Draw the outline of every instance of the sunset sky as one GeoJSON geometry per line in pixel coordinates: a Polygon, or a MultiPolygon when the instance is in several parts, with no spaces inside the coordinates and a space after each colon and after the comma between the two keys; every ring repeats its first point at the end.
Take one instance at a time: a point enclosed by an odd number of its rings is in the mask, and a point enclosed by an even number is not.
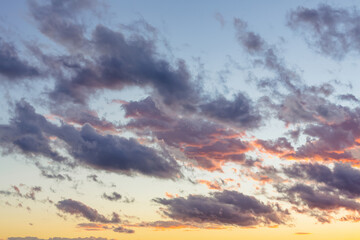
{"type": "Polygon", "coordinates": [[[0,9],[0,225],[0,240],[158,240],[179,239],[310,240],[356,240],[360,235],[360,1],[204,1],[142,0],[130,1],[54,0],[50,1],[30,0],[3,0],[0,9]]]}

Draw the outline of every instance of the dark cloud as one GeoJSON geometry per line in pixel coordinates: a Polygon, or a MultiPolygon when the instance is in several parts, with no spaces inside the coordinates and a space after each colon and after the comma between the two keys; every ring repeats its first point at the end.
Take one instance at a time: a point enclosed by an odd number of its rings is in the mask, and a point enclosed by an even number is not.
{"type": "Polygon", "coordinates": [[[91,126],[86,124],[79,130],[71,126],[64,123],[58,126],[49,122],[41,115],[37,114],[32,106],[25,102],[19,102],[16,106],[15,115],[9,125],[0,125],[0,142],[3,147],[10,149],[16,147],[24,153],[34,155],[40,155],[51,158],[57,161],[65,160],[61,156],[50,147],[50,136],[54,136],[66,143],[66,148],[69,154],[80,162],[92,167],[110,171],[127,173],[136,172],[151,176],[163,178],[172,178],[179,173],[178,166],[174,159],[167,160],[158,154],[155,150],[140,144],[134,139],[127,139],[113,135],[102,135],[96,132],[91,126]]]}
{"type": "Polygon", "coordinates": [[[279,118],[286,123],[298,123],[325,122],[338,122],[344,120],[344,119],[348,113],[349,109],[340,105],[335,104],[331,103],[328,99],[322,97],[317,94],[310,93],[305,89],[304,91],[293,94],[290,94],[285,97],[283,101],[280,105],[276,106],[276,110],[279,118]]]}
{"type": "Polygon", "coordinates": [[[64,157],[61,156],[55,151],[50,147],[50,142],[46,135],[43,132],[43,128],[49,128],[50,124],[43,116],[36,114],[34,108],[25,102],[19,102],[16,106],[14,116],[10,121],[10,125],[0,125],[0,145],[6,149],[12,150],[14,145],[24,153],[30,155],[34,155],[39,154],[57,161],[63,161],[64,157]]]}
{"type": "Polygon", "coordinates": [[[93,174],[90,175],[89,176],[88,174],[87,179],[91,180],[100,184],[102,184],[104,183],[100,180],[99,179],[97,175],[93,174]]]}
{"type": "Polygon", "coordinates": [[[340,59],[347,55],[350,52],[360,52],[360,37],[359,39],[360,26],[359,21],[360,17],[357,10],[355,9],[335,8],[326,4],[321,4],[316,8],[312,8],[300,7],[290,12],[288,19],[288,25],[293,29],[300,32],[306,39],[310,46],[315,48],[318,52],[336,59],[340,59]]]}
{"type": "Polygon", "coordinates": [[[284,169],[284,171],[289,177],[293,178],[297,178],[303,180],[311,180],[317,183],[321,183],[326,185],[333,191],[337,190],[339,194],[352,198],[356,198],[360,196],[360,170],[354,168],[347,164],[336,163],[332,169],[325,165],[308,163],[309,164],[294,164],[289,167],[284,169]]]}
{"type": "MultiPolygon", "coordinates": [[[[187,117],[180,118],[174,114],[167,114],[157,106],[155,102],[150,97],[143,100],[123,104],[126,116],[132,118],[126,126],[140,135],[153,136],[170,146],[179,149],[188,158],[195,161],[198,167],[209,170],[221,170],[221,166],[227,162],[235,162],[244,164],[246,160],[245,154],[250,148],[249,144],[241,139],[241,134],[230,128],[228,126],[198,118],[191,117],[187,117]]],[[[221,112],[219,104],[214,110],[221,112]]],[[[232,111],[237,111],[237,106],[232,106],[232,111]]],[[[223,119],[228,118],[230,122],[230,116],[223,116],[223,119]]],[[[240,118],[236,112],[232,115],[236,115],[240,118]]],[[[232,121],[236,124],[236,118],[232,121]]],[[[249,115],[243,117],[246,119],[249,115]]],[[[258,124],[255,121],[254,125],[258,124]]],[[[239,125],[245,125],[240,123],[239,125]]]]}
{"type": "Polygon", "coordinates": [[[101,119],[96,112],[89,109],[83,106],[73,105],[69,104],[64,108],[60,106],[56,106],[52,105],[51,110],[54,116],[64,121],[69,124],[73,124],[80,125],[90,124],[94,128],[99,131],[106,132],[111,132],[116,133],[120,131],[118,126],[102,117],[101,119]]]}
{"type": "Polygon", "coordinates": [[[273,72],[276,75],[273,77],[269,77],[258,79],[256,79],[257,85],[260,89],[269,89],[273,95],[279,95],[282,88],[283,88],[289,91],[294,92],[298,90],[298,85],[301,81],[300,76],[294,71],[288,68],[282,59],[278,56],[276,48],[273,46],[271,46],[257,34],[248,30],[247,23],[240,19],[236,18],[234,20],[234,25],[238,42],[247,53],[254,57],[253,62],[254,66],[262,66],[267,69],[273,72]]]}
{"type": "Polygon", "coordinates": [[[90,9],[96,5],[96,2],[92,0],[77,0],[73,1],[69,0],[52,0],[43,5],[34,0],[29,1],[29,9],[32,16],[38,25],[39,30],[44,34],[56,42],[61,44],[73,50],[83,47],[87,43],[84,34],[86,29],[84,25],[78,23],[76,17],[78,13],[84,10],[90,9]]]}
{"type": "Polygon", "coordinates": [[[159,96],[168,104],[194,101],[198,98],[197,87],[192,83],[190,74],[184,61],[180,60],[174,66],[166,60],[158,59],[157,54],[153,40],[149,40],[139,35],[135,35],[128,39],[121,33],[112,30],[104,26],[98,25],[93,32],[91,42],[89,39],[89,44],[92,44],[94,54],[90,56],[92,62],[85,60],[79,65],[69,68],[73,74],[71,78],[64,78],[63,75],[59,76],[54,90],[50,93],[50,97],[55,101],[70,101],[80,103],[85,103],[90,94],[102,89],[115,89],[120,90],[127,86],[152,87],[159,96]]]}
{"type": "Polygon", "coordinates": [[[351,151],[351,148],[358,146],[357,140],[360,136],[358,116],[359,114],[357,108],[354,112],[349,111],[343,116],[345,119],[336,123],[327,123],[307,125],[303,132],[312,138],[308,138],[307,142],[298,148],[294,154],[290,154],[291,157],[299,158],[307,158],[327,160],[337,160],[357,162],[358,161],[351,151]]]}
{"type": "Polygon", "coordinates": [[[279,188],[281,192],[285,193],[285,197],[289,202],[298,206],[305,206],[311,209],[327,210],[332,211],[342,208],[353,211],[360,211],[360,204],[352,199],[343,198],[337,195],[332,193],[326,189],[318,188],[314,188],[300,183],[290,187],[279,188]]]}
{"type": "Polygon", "coordinates": [[[148,128],[157,129],[159,130],[169,128],[174,119],[162,112],[157,105],[151,97],[148,97],[144,99],[139,101],[132,101],[128,103],[123,104],[122,107],[125,111],[125,117],[131,118],[130,122],[127,125],[128,128],[135,128],[139,129],[148,128]]]}
{"type": "Polygon", "coordinates": [[[65,200],[59,201],[56,205],[57,208],[61,211],[68,214],[75,215],[79,217],[82,217],[92,222],[107,223],[120,223],[121,221],[119,217],[119,215],[114,212],[113,211],[112,218],[107,218],[103,215],[99,214],[97,210],[90,207],[78,201],[76,201],[71,199],[67,199],[65,200]]]}
{"type": "Polygon", "coordinates": [[[341,94],[343,95],[339,95],[338,97],[340,100],[344,100],[348,101],[352,102],[350,101],[358,103],[360,102],[360,100],[352,94],[341,94]]]}
{"type": "Polygon", "coordinates": [[[266,45],[265,41],[257,34],[253,32],[247,31],[247,23],[241,20],[242,19],[235,18],[234,21],[234,25],[236,29],[236,36],[238,41],[244,46],[245,50],[249,52],[250,53],[254,53],[264,51],[266,47],[265,45],[266,45]]]}
{"type": "Polygon", "coordinates": [[[128,233],[130,234],[135,232],[134,230],[122,227],[123,226],[119,226],[119,227],[113,229],[114,232],[123,233],[128,233]]]}
{"type": "Polygon", "coordinates": [[[227,100],[224,96],[220,96],[216,99],[208,102],[204,104],[200,105],[201,113],[206,116],[213,119],[218,120],[224,123],[233,125],[240,128],[247,129],[254,128],[259,126],[261,121],[261,116],[258,110],[250,98],[241,93],[237,93],[232,101],[227,100]]]}
{"type": "Polygon", "coordinates": [[[67,174],[57,174],[52,172],[48,172],[44,170],[41,170],[41,175],[45,177],[50,179],[63,180],[71,181],[73,179],[67,174]]]}
{"type": "Polygon", "coordinates": [[[32,78],[40,75],[40,71],[37,67],[33,66],[27,61],[19,57],[18,52],[14,45],[10,43],[6,42],[0,37],[0,73],[3,77],[0,79],[3,80],[16,81],[21,79],[28,78],[32,78]]]}
{"type": "Polygon", "coordinates": [[[116,192],[114,192],[110,195],[109,195],[105,193],[102,195],[103,198],[108,200],[111,201],[117,201],[122,199],[122,195],[116,192]]]}
{"type": "Polygon", "coordinates": [[[258,200],[254,197],[248,196],[238,192],[224,190],[226,191],[213,193],[210,197],[198,195],[191,195],[186,198],[180,197],[169,199],[164,199],[160,198],[153,200],[158,203],[164,205],[163,213],[172,219],[186,222],[207,223],[224,224],[242,226],[250,226],[276,224],[283,224],[288,215],[287,211],[281,210],[279,206],[266,205],[258,200]]]}
{"type": "Polygon", "coordinates": [[[40,164],[40,162],[36,162],[35,164],[41,172],[41,175],[49,179],[53,179],[61,181],[65,180],[70,181],[72,181],[72,177],[67,174],[61,173],[58,172],[61,171],[59,168],[51,165],[47,166],[40,164]]]}

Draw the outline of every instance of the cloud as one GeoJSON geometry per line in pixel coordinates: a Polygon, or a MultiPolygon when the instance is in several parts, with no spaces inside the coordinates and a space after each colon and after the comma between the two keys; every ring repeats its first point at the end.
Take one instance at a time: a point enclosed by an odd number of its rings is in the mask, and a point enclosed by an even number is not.
{"type": "Polygon", "coordinates": [[[156,221],[152,222],[144,222],[137,224],[131,226],[140,227],[153,228],[157,230],[162,230],[181,229],[223,229],[224,227],[215,224],[201,223],[186,223],[178,221],[156,221]]]}
{"type": "Polygon", "coordinates": [[[92,175],[88,175],[87,178],[89,180],[91,180],[97,183],[102,184],[104,183],[100,180],[99,180],[97,175],[95,174],[90,174],[92,175]]]}
{"type": "Polygon", "coordinates": [[[255,141],[255,144],[259,146],[259,147],[272,154],[280,154],[287,153],[293,151],[293,147],[291,143],[285,138],[283,137],[281,137],[275,140],[262,140],[260,139],[255,141]]]}
{"type": "Polygon", "coordinates": [[[299,7],[291,11],[288,18],[288,24],[292,30],[299,31],[304,36],[309,45],[317,51],[327,56],[329,56],[335,59],[341,59],[351,52],[360,52],[360,40],[358,36],[360,30],[359,17],[360,17],[356,9],[335,8],[326,4],[321,4],[316,8],[299,7]]]}
{"type": "Polygon", "coordinates": [[[119,215],[114,212],[113,211],[112,218],[107,218],[103,215],[99,214],[97,210],[90,207],[78,201],[77,201],[70,199],[65,199],[67,200],[62,200],[57,203],[56,206],[59,210],[65,213],[78,216],[78,217],[82,217],[92,222],[107,223],[120,223],[121,221],[119,217],[119,215]]]}
{"type": "Polygon", "coordinates": [[[96,112],[86,108],[87,107],[69,104],[65,106],[51,105],[52,115],[49,116],[52,118],[58,118],[64,121],[69,124],[78,125],[82,126],[86,124],[90,125],[94,128],[99,131],[106,132],[118,133],[120,127],[104,118],[100,118],[96,112]]]}
{"type": "Polygon", "coordinates": [[[204,104],[200,105],[201,113],[206,116],[215,120],[219,120],[220,122],[233,125],[233,126],[245,129],[249,129],[254,128],[259,126],[261,121],[261,116],[258,110],[254,105],[250,98],[246,96],[242,93],[237,93],[232,101],[227,100],[224,96],[220,96],[216,99],[208,102],[204,104]]]}
{"type": "Polygon", "coordinates": [[[253,32],[247,31],[247,23],[241,20],[242,19],[235,18],[234,21],[234,26],[237,32],[236,33],[237,40],[239,41],[247,52],[252,53],[260,52],[265,50],[265,46],[266,44],[262,37],[257,34],[253,32]]]}
{"type": "Polygon", "coordinates": [[[284,169],[284,171],[289,177],[293,178],[297,178],[303,180],[310,180],[314,181],[319,184],[324,184],[332,189],[332,191],[337,190],[339,194],[348,197],[352,198],[356,198],[360,196],[360,170],[352,167],[348,164],[335,163],[333,170],[325,165],[314,163],[302,164],[298,164],[294,164],[284,169]]]}
{"type": "Polygon", "coordinates": [[[214,17],[217,22],[218,21],[222,28],[225,26],[226,22],[223,15],[221,13],[217,12],[214,14],[214,17]]]}
{"type": "Polygon", "coordinates": [[[129,233],[127,234],[135,233],[135,231],[131,229],[126,228],[122,226],[112,225],[106,224],[108,223],[103,224],[95,223],[79,223],[81,224],[77,224],[77,227],[87,231],[96,231],[111,230],[118,233],[129,233]]]}
{"type": "Polygon", "coordinates": [[[24,184],[21,184],[17,186],[15,185],[11,186],[11,190],[13,191],[5,190],[6,191],[2,190],[0,191],[0,195],[10,196],[19,197],[27,199],[36,200],[36,194],[39,194],[37,193],[42,192],[42,188],[39,186],[37,186],[29,187],[24,184]],[[25,188],[26,192],[24,194],[24,190],[25,188]]]}
{"type": "Polygon", "coordinates": [[[108,200],[111,201],[117,201],[122,199],[122,195],[116,192],[114,192],[110,195],[109,195],[105,193],[102,195],[103,198],[108,200]]]}
{"type": "Polygon", "coordinates": [[[274,78],[265,77],[267,78],[257,79],[257,86],[261,89],[271,89],[273,96],[274,94],[278,95],[280,94],[279,90],[283,87],[288,90],[292,92],[297,91],[297,86],[301,80],[298,74],[294,71],[286,67],[282,59],[277,55],[277,51],[275,47],[270,45],[259,35],[255,33],[248,30],[247,23],[242,20],[236,17],[233,22],[234,27],[236,32],[236,36],[239,44],[244,50],[247,53],[254,57],[258,57],[253,61],[254,66],[262,66],[276,74],[274,78]],[[281,84],[281,87],[278,85],[281,84]]]}
{"type": "Polygon", "coordinates": [[[0,80],[6,80],[12,82],[17,81],[21,79],[37,77],[41,75],[40,70],[36,67],[30,64],[25,60],[20,58],[17,50],[14,45],[10,43],[5,41],[0,37],[0,74],[4,77],[0,80]]]}
{"type": "Polygon", "coordinates": [[[92,237],[76,238],[67,238],[55,237],[44,239],[39,238],[35,237],[9,237],[8,240],[111,240],[107,238],[96,237],[92,237]]]}
{"type": "Polygon", "coordinates": [[[297,206],[306,206],[311,209],[330,210],[336,210],[342,208],[349,210],[356,211],[360,211],[360,204],[354,200],[343,198],[337,195],[332,193],[326,189],[318,188],[314,188],[300,183],[290,187],[281,188],[280,192],[286,192],[286,197],[289,201],[297,206]]]}
{"type": "Polygon", "coordinates": [[[209,189],[218,190],[222,190],[222,188],[220,184],[216,181],[212,182],[207,180],[198,180],[197,182],[201,184],[202,184],[206,185],[209,189]]]}
{"type": "MultiPolygon", "coordinates": [[[[241,140],[243,133],[230,128],[226,125],[214,122],[197,117],[192,117],[182,118],[172,113],[159,108],[157,104],[150,98],[147,98],[136,102],[134,101],[128,103],[122,104],[125,111],[125,116],[132,118],[125,127],[141,135],[152,136],[172,147],[179,149],[189,159],[195,161],[197,167],[212,171],[221,170],[222,165],[228,162],[234,162],[244,164],[247,159],[244,153],[250,150],[250,145],[245,141],[241,140]]],[[[235,112],[237,107],[233,106],[235,112]]]]}
{"type": "Polygon", "coordinates": [[[162,210],[165,215],[175,220],[186,222],[205,223],[211,223],[223,225],[251,226],[277,224],[284,224],[288,216],[287,211],[281,210],[279,206],[266,205],[258,200],[254,197],[245,195],[239,192],[226,190],[222,192],[214,192],[211,196],[191,195],[186,198],[180,197],[169,199],[160,198],[154,199],[154,201],[164,206],[162,210]]]}
{"type": "Polygon", "coordinates": [[[131,234],[135,232],[134,230],[125,228],[121,226],[113,229],[114,232],[123,233],[127,233],[131,234]]]}
{"type": "Polygon", "coordinates": [[[79,130],[69,125],[63,123],[59,126],[53,124],[49,122],[41,115],[37,114],[32,106],[24,101],[16,103],[15,115],[9,125],[0,125],[0,145],[11,150],[15,147],[25,154],[45,156],[57,161],[61,161],[66,160],[50,147],[50,136],[54,136],[66,143],[66,149],[71,156],[78,161],[94,168],[117,172],[129,173],[136,172],[151,176],[162,178],[172,178],[179,173],[179,167],[173,159],[167,160],[158,154],[155,150],[140,144],[134,139],[128,139],[113,135],[102,135],[96,132],[91,126],[86,124],[79,130]]]}
{"type": "Polygon", "coordinates": [[[355,162],[359,162],[350,150],[358,145],[357,140],[360,136],[360,131],[358,130],[359,124],[357,117],[359,114],[357,109],[353,112],[348,111],[346,115],[344,115],[344,120],[339,122],[307,125],[303,132],[310,137],[307,142],[298,148],[294,154],[289,154],[290,157],[298,159],[307,159],[309,158],[319,160],[337,160],[355,162]]]}
{"type": "Polygon", "coordinates": [[[341,100],[345,100],[347,101],[359,103],[360,101],[359,99],[352,94],[342,94],[337,97],[341,100]]]}
{"type": "Polygon", "coordinates": [[[121,32],[114,31],[102,25],[98,25],[93,31],[90,39],[70,40],[74,42],[84,41],[91,47],[92,51],[86,51],[79,56],[73,55],[67,56],[67,62],[73,62],[77,64],[68,64],[64,65],[65,62],[55,61],[56,67],[51,69],[59,69],[60,73],[54,70],[53,75],[56,79],[56,84],[54,89],[49,92],[49,96],[53,101],[65,103],[71,102],[86,105],[89,96],[99,90],[107,89],[120,90],[128,86],[151,87],[155,92],[154,94],[158,96],[168,105],[184,103],[193,101],[197,103],[198,95],[198,87],[192,82],[190,74],[184,61],[180,59],[173,64],[164,59],[158,59],[154,40],[146,39],[137,33],[128,38],[121,32]],[[65,69],[71,74],[66,74],[60,69],[65,69]]]}
{"type": "Polygon", "coordinates": [[[107,224],[91,223],[81,223],[76,225],[78,226],[76,227],[89,231],[99,231],[108,230],[110,228],[107,224]]]}
{"type": "Polygon", "coordinates": [[[79,24],[76,18],[77,14],[85,10],[89,10],[96,5],[96,2],[91,0],[79,0],[71,1],[67,0],[63,1],[56,0],[52,0],[43,5],[34,0],[28,2],[31,15],[36,22],[40,31],[45,35],[56,42],[61,44],[73,50],[83,47],[86,42],[84,35],[85,33],[85,25],[79,24]]]}

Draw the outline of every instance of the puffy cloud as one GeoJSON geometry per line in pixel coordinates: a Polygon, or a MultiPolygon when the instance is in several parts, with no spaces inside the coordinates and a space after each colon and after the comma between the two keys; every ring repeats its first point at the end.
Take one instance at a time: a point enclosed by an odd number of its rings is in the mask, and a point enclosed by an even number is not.
{"type": "Polygon", "coordinates": [[[279,206],[266,205],[258,200],[254,197],[245,195],[239,192],[226,190],[222,192],[214,192],[211,196],[191,195],[186,198],[180,197],[169,199],[158,198],[153,200],[164,206],[163,213],[169,217],[175,220],[187,222],[204,223],[210,223],[243,226],[251,226],[275,224],[284,224],[288,216],[287,211],[281,210],[279,206]]]}

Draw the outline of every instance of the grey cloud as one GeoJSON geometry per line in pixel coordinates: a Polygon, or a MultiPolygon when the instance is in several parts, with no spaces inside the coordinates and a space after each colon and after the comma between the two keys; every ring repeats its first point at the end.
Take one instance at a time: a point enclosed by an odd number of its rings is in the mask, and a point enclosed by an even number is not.
{"type": "Polygon", "coordinates": [[[238,192],[226,190],[222,192],[217,192],[208,197],[199,195],[191,195],[186,198],[181,197],[170,199],[164,199],[160,198],[153,200],[156,202],[164,206],[163,213],[172,219],[186,222],[207,223],[224,224],[228,225],[247,226],[252,226],[274,224],[283,224],[288,215],[286,211],[281,210],[279,206],[266,205],[258,200],[254,197],[248,196],[238,192]]]}
{"type": "Polygon", "coordinates": [[[71,199],[68,199],[60,201],[56,204],[56,206],[62,212],[77,216],[82,217],[92,222],[109,223],[120,223],[121,221],[118,214],[114,213],[112,214],[112,218],[107,218],[103,215],[98,213],[98,211],[78,201],[76,201],[71,199]]]}
{"type": "Polygon", "coordinates": [[[117,201],[122,199],[122,195],[116,192],[114,192],[110,195],[109,195],[105,193],[102,195],[102,197],[110,201],[117,201]]]}
{"type": "Polygon", "coordinates": [[[130,234],[135,232],[134,230],[122,227],[123,226],[119,226],[119,227],[113,229],[114,232],[123,233],[128,233],[130,234]]]}
{"type": "Polygon", "coordinates": [[[336,210],[340,208],[344,208],[350,210],[360,211],[360,204],[354,200],[343,198],[324,189],[320,188],[315,188],[302,184],[297,184],[290,187],[283,187],[279,188],[281,192],[285,193],[285,198],[290,202],[298,206],[306,206],[311,209],[328,210],[332,210],[330,211],[336,210]]]}
{"type": "Polygon", "coordinates": [[[291,166],[284,169],[284,171],[289,177],[296,178],[304,180],[305,179],[314,181],[319,184],[320,183],[324,184],[329,187],[329,189],[333,191],[337,190],[341,195],[352,198],[356,198],[360,196],[360,170],[354,168],[347,164],[336,163],[333,169],[329,168],[328,166],[314,163],[309,163],[307,164],[295,164],[291,166]]]}
{"type": "Polygon", "coordinates": [[[249,97],[245,96],[243,93],[239,93],[235,95],[233,100],[227,100],[225,97],[221,96],[215,99],[204,104],[200,105],[201,113],[206,116],[220,121],[224,123],[231,124],[235,126],[240,128],[247,129],[258,127],[260,124],[262,119],[259,111],[249,97]]]}
{"type": "Polygon", "coordinates": [[[6,42],[0,37],[0,73],[3,77],[2,80],[15,81],[26,78],[31,78],[35,77],[40,76],[40,71],[37,67],[33,66],[27,61],[19,57],[18,52],[14,45],[10,43],[6,42]]]}
{"type": "Polygon", "coordinates": [[[95,6],[96,1],[88,0],[52,0],[43,5],[34,0],[28,2],[31,15],[36,21],[41,32],[53,40],[73,50],[77,48],[82,47],[86,44],[86,40],[84,36],[85,31],[85,27],[76,21],[76,15],[80,12],[95,6]]]}
{"type": "Polygon", "coordinates": [[[116,172],[130,173],[136,172],[151,176],[163,178],[172,178],[179,173],[179,167],[173,159],[166,160],[153,149],[147,147],[140,144],[135,139],[127,139],[113,135],[102,135],[96,132],[91,126],[86,124],[79,130],[71,126],[64,123],[59,126],[53,124],[49,122],[41,115],[37,114],[32,106],[25,102],[21,102],[16,105],[16,113],[9,125],[0,125],[0,142],[3,147],[10,149],[16,147],[26,154],[39,155],[52,158],[57,161],[64,160],[64,158],[50,148],[50,143],[49,136],[55,136],[65,142],[67,150],[72,157],[80,162],[97,169],[101,169],[116,172]]]}
{"type": "Polygon", "coordinates": [[[360,49],[360,37],[359,39],[360,26],[359,22],[360,16],[355,8],[351,9],[340,8],[336,8],[326,4],[321,4],[316,8],[299,7],[290,12],[288,19],[288,25],[293,29],[300,32],[305,37],[309,45],[317,51],[323,54],[331,57],[335,59],[341,59],[351,52],[355,52],[359,53],[360,49]]]}
{"type": "Polygon", "coordinates": [[[91,43],[95,53],[91,56],[92,60],[84,62],[82,67],[72,68],[73,76],[69,79],[58,78],[55,88],[50,94],[51,98],[56,101],[71,101],[79,103],[85,103],[89,94],[101,89],[122,89],[127,86],[152,87],[159,96],[163,99],[166,104],[170,104],[194,101],[198,98],[198,92],[197,88],[191,81],[191,77],[184,61],[178,60],[175,67],[167,61],[162,59],[158,59],[155,47],[155,43],[151,40],[146,39],[139,35],[133,36],[128,39],[121,33],[112,30],[104,26],[98,25],[93,32],[91,43]]]}

